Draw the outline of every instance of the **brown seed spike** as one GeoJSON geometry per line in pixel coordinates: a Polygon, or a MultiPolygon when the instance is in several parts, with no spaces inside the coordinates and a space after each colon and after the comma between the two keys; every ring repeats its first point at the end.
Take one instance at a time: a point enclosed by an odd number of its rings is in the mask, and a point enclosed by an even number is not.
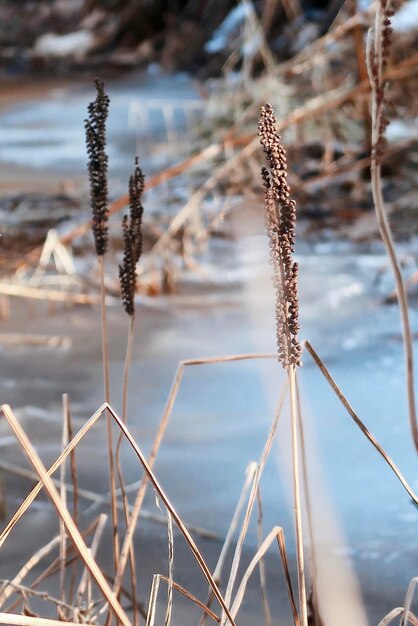
{"type": "Polygon", "coordinates": [[[123,263],[119,267],[119,273],[122,301],[126,311],[131,317],[134,313],[135,307],[136,275],[136,265],[142,253],[142,218],[143,214],[142,197],[145,180],[142,170],[139,166],[138,157],[136,157],[134,172],[129,181],[129,201],[130,213],[129,218],[125,215],[122,221],[122,227],[124,247],[123,263]]]}
{"type": "Polygon", "coordinates": [[[97,256],[101,256],[106,253],[108,245],[108,209],[107,205],[108,189],[107,180],[108,158],[106,152],[106,123],[109,106],[109,99],[104,90],[104,83],[96,78],[95,83],[97,94],[95,101],[88,105],[88,117],[85,121],[86,141],[88,160],[88,170],[90,186],[90,194],[93,219],[92,227],[97,256]]]}
{"type": "Polygon", "coordinates": [[[276,120],[272,106],[268,104],[261,107],[258,130],[262,147],[266,157],[269,168],[262,167],[262,176],[265,189],[265,208],[267,229],[269,238],[270,256],[273,269],[273,283],[276,293],[276,332],[278,348],[278,357],[284,368],[288,368],[301,365],[300,355],[301,349],[298,338],[299,325],[298,320],[299,312],[297,283],[298,267],[291,257],[294,251],[295,233],[296,209],[295,201],[291,199],[290,189],[287,180],[287,161],[286,152],[281,143],[281,138],[276,129],[276,120]]]}

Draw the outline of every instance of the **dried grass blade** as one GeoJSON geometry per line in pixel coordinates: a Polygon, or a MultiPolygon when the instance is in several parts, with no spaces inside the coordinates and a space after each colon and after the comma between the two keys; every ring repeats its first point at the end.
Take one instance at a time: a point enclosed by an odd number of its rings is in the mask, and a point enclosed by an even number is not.
{"type": "MultiPolygon", "coordinates": [[[[282,388],[279,398],[275,416],[267,439],[258,463],[256,472],[254,477],[250,494],[244,519],[236,547],[230,574],[225,595],[225,599],[228,605],[231,601],[233,588],[237,574],[245,539],[247,533],[252,511],[256,499],[257,491],[266,462],[269,455],[276,431],[283,406],[288,387],[285,382],[282,388]]],[[[221,622],[224,623],[224,615],[221,622]]]]}
{"type": "MultiPolygon", "coordinates": [[[[213,576],[218,585],[221,581],[222,572],[227,554],[231,544],[233,536],[238,525],[239,518],[241,517],[242,511],[257,468],[257,464],[255,462],[251,462],[247,467],[245,481],[237,504],[218,560],[214,571],[213,576]]],[[[206,607],[210,607],[214,597],[212,592],[210,590],[206,603],[206,607]]],[[[198,626],[204,626],[206,620],[207,614],[206,611],[202,616],[198,626]]]]}
{"type": "MultiPolygon", "coordinates": [[[[51,548],[44,553],[43,551],[54,541],[56,546],[59,542],[60,537],[58,534],[51,542],[36,552],[23,567],[20,571],[17,576],[23,573],[23,577],[16,581],[21,582],[26,575],[44,556],[50,552],[51,548]],[[40,557],[38,561],[38,556],[40,557]]],[[[31,588],[32,590],[39,586],[42,582],[59,570],[59,556],[31,583],[31,588]]],[[[81,532],[84,540],[97,527],[99,517],[90,524],[88,528],[81,532]]],[[[67,552],[72,554],[70,558],[67,553],[67,566],[78,559],[74,554],[75,550],[72,544],[67,552]]],[[[20,598],[5,608],[5,612],[12,612],[21,603],[21,598],[20,598]]]]}
{"type": "Polygon", "coordinates": [[[280,527],[277,536],[278,545],[283,567],[289,599],[293,617],[294,626],[300,626],[300,620],[297,609],[295,597],[291,580],[288,560],[287,556],[287,552],[285,543],[284,534],[280,527]]]}
{"type": "Polygon", "coordinates": [[[408,618],[405,616],[409,616],[414,593],[418,583],[418,577],[414,577],[410,582],[407,591],[404,603],[404,614],[401,620],[400,626],[406,626],[408,620],[411,621],[409,617],[408,618]]]}
{"type": "MultiPolygon", "coordinates": [[[[115,595],[118,595],[132,544],[134,534],[147,488],[148,476],[145,474],[142,480],[136,496],[120,554],[118,568],[115,577],[113,588],[115,595]]],[[[163,413],[157,433],[153,443],[152,449],[148,459],[148,467],[152,469],[167,427],[173,408],[174,404],[184,373],[184,363],[180,362],[177,368],[176,372],[163,413]]]]}
{"type": "MultiPolygon", "coordinates": [[[[268,599],[267,588],[267,579],[265,563],[263,558],[260,558],[259,563],[259,569],[260,585],[266,626],[272,626],[271,613],[268,599]]],[[[261,492],[260,488],[258,488],[257,493],[258,516],[257,523],[257,528],[258,548],[259,550],[262,544],[263,528],[263,512],[261,492]]]]}
{"type": "MultiPolygon", "coordinates": [[[[204,611],[206,615],[218,623],[221,619],[203,603],[190,592],[186,589],[173,580],[172,579],[172,584],[173,588],[191,601],[198,606],[204,611]]],[[[169,584],[169,580],[166,576],[159,574],[160,580],[162,580],[169,584]]]]}
{"type": "Polygon", "coordinates": [[[172,520],[171,516],[169,512],[167,512],[168,547],[168,591],[167,604],[164,621],[164,626],[170,626],[172,614],[173,600],[173,584],[174,562],[174,540],[172,520]]]}
{"type": "MultiPolygon", "coordinates": [[[[98,523],[95,531],[90,549],[90,552],[93,558],[95,558],[102,536],[108,516],[102,513],[99,517],[98,523]]],[[[74,606],[80,606],[80,604],[86,591],[89,574],[87,568],[85,568],[82,575],[79,586],[75,595],[74,606]]]]}
{"type": "Polygon", "coordinates": [[[298,379],[296,381],[297,410],[298,416],[298,423],[300,438],[302,473],[304,498],[309,537],[310,560],[311,574],[312,603],[311,607],[313,612],[316,626],[323,626],[318,604],[318,593],[317,589],[318,581],[318,575],[315,534],[311,498],[311,492],[308,475],[308,467],[306,451],[304,428],[298,379]]]}
{"type": "Polygon", "coordinates": [[[65,622],[57,620],[23,615],[19,615],[8,613],[0,613],[0,624],[3,624],[13,626],[63,626],[64,623],[67,626],[80,626],[80,622],[65,621],[65,622]]]}
{"type": "Polygon", "coordinates": [[[243,576],[233,602],[231,609],[231,613],[235,619],[241,605],[249,579],[251,576],[254,570],[269,548],[278,535],[280,528],[275,526],[266,537],[261,544],[246,570],[243,576]]]}
{"type": "MultiPolygon", "coordinates": [[[[100,417],[108,404],[104,403],[99,408],[89,419],[86,423],[69,443],[47,472],[49,478],[58,468],[61,464],[68,456],[97,421],[100,417]]],[[[38,483],[28,495],[19,507],[0,535],[0,548],[1,548],[13,528],[29,507],[43,487],[45,482],[39,481],[38,483]]]]}
{"type": "Polygon", "coordinates": [[[325,365],[307,339],[304,344],[318,367],[331,387],[332,388],[352,419],[390,467],[404,488],[416,505],[418,505],[418,498],[406,480],[389,455],[385,451],[376,439],[370,432],[355,412],[329,372],[325,365]]]}
{"type": "Polygon", "coordinates": [[[90,571],[95,581],[117,617],[123,626],[131,626],[130,621],[109,586],[103,574],[95,561],[91,555],[85,543],[70,514],[61,501],[57,490],[48,475],[47,471],[39,457],[12,411],[8,405],[2,405],[2,411],[21,446],[24,451],[43,482],[50,498],[64,523],[68,534],[79,552],[82,559],[90,571]]]}
{"type": "MultiPolygon", "coordinates": [[[[66,560],[66,539],[67,541],[65,526],[62,519],[60,517],[60,552],[59,556],[60,560],[60,592],[61,602],[66,603],[66,597],[65,586],[66,578],[66,568],[65,564],[66,560]]],[[[61,451],[65,450],[69,440],[68,425],[69,403],[69,399],[67,394],[63,394],[63,422],[61,446],[61,451]]],[[[67,507],[67,494],[65,482],[66,478],[66,464],[64,461],[60,467],[60,496],[64,507],[67,507]]]]}
{"type": "Polygon", "coordinates": [[[146,626],[154,626],[155,623],[156,605],[158,597],[159,586],[161,578],[161,575],[154,575],[151,586],[147,611],[147,615],[146,626]]]}
{"type": "Polygon", "coordinates": [[[219,602],[232,626],[236,625],[225,603],[225,601],[203,557],[185,525],[159,483],[146,459],[133,438],[128,429],[116,412],[109,405],[108,409],[127,439],[141,463],[148,478],[180,530],[189,546],[191,551],[201,570],[219,602]]]}
{"type": "Polygon", "coordinates": [[[14,592],[12,585],[21,584],[24,579],[33,568],[60,543],[60,535],[58,535],[34,553],[31,557],[18,572],[11,582],[11,584],[2,589],[0,593],[0,608],[14,592]]]}
{"type": "Polygon", "coordinates": [[[397,607],[392,610],[379,622],[378,626],[388,626],[393,620],[401,615],[406,618],[413,626],[418,626],[418,619],[413,613],[409,612],[405,613],[405,609],[402,607],[397,607]]]}
{"type": "Polygon", "coordinates": [[[297,556],[298,583],[299,601],[300,618],[302,626],[308,626],[306,588],[304,556],[303,533],[300,494],[299,461],[298,417],[297,410],[296,385],[296,369],[291,365],[288,369],[289,379],[291,407],[292,439],[293,481],[294,508],[297,556]]]}

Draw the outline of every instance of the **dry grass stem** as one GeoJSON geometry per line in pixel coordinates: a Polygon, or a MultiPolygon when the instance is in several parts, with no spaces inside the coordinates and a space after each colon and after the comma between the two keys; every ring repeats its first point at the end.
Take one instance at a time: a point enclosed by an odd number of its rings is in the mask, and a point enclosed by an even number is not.
{"type": "Polygon", "coordinates": [[[17,615],[9,613],[0,613],[0,624],[11,626],[63,626],[64,623],[67,626],[80,626],[80,622],[66,621],[64,622],[59,620],[44,618],[35,617],[24,615],[17,615]]]}
{"type": "Polygon", "coordinates": [[[162,501],[186,540],[193,555],[200,568],[226,615],[231,626],[235,626],[234,621],[225,603],[225,601],[217,585],[214,580],[208,567],[197,546],[185,525],[168,498],[158,481],[146,459],[133,438],[123,421],[110,406],[107,407],[111,414],[133,449],[150,481],[158,495],[162,501]]]}
{"type": "MultiPolygon", "coordinates": [[[[232,564],[225,594],[225,598],[228,604],[231,604],[233,590],[243,549],[245,538],[246,537],[253,509],[257,496],[257,492],[265,465],[270,452],[287,392],[287,385],[284,384],[279,397],[276,414],[263,450],[259,460],[252,484],[244,519],[240,531],[235,550],[232,564]]],[[[225,617],[223,617],[221,624],[225,623],[225,617]]]]}
{"type": "Polygon", "coordinates": [[[296,542],[298,574],[299,606],[300,610],[301,626],[308,626],[307,603],[306,591],[305,570],[302,521],[300,496],[299,455],[298,426],[297,402],[296,379],[296,370],[293,366],[289,368],[289,382],[291,413],[292,435],[292,455],[293,477],[294,510],[295,520],[296,542]]]}
{"type": "Polygon", "coordinates": [[[395,280],[397,296],[399,304],[405,355],[406,381],[410,427],[415,448],[418,453],[418,429],[414,383],[414,366],[413,343],[409,315],[408,299],[400,265],[397,255],[391,229],[386,210],[382,191],[381,168],[381,161],[385,148],[385,131],[388,124],[388,106],[384,73],[388,64],[392,31],[390,19],[394,12],[389,5],[389,0],[378,0],[376,4],[376,9],[374,29],[369,32],[367,43],[367,63],[372,94],[372,132],[371,177],[373,197],[377,219],[382,239],[385,246],[395,280]]]}
{"type": "MultiPolygon", "coordinates": [[[[108,405],[105,402],[90,418],[69,443],[47,472],[49,477],[59,468],[61,464],[75,448],[77,444],[78,444],[100,417],[108,405]]],[[[13,528],[32,503],[43,487],[44,483],[41,479],[24,500],[1,533],[0,536],[0,548],[4,543],[13,528]]]]}
{"type": "Polygon", "coordinates": [[[314,614],[313,619],[315,626],[324,626],[320,614],[318,603],[317,580],[318,580],[317,573],[316,540],[315,536],[311,497],[311,491],[309,483],[308,470],[303,420],[299,384],[297,380],[296,381],[298,424],[300,439],[301,460],[304,498],[309,537],[310,563],[310,568],[312,591],[311,606],[314,614]]]}
{"type": "Polygon", "coordinates": [[[405,609],[402,607],[397,607],[392,610],[379,622],[378,626],[387,626],[395,620],[398,616],[406,617],[409,623],[413,626],[418,626],[418,619],[413,613],[409,612],[405,614],[405,609]]]}
{"type": "Polygon", "coordinates": [[[391,458],[385,451],[376,439],[366,427],[355,412],[334,380],[327,368],[309,342],[305,340],[304,344],[314,361],[337,396],[351,417],[363,433],[372,444],[392,470],[408,494],[416,505],[418,505],[418,499],[414,492],[407,482],[404,477],[391,458]]]}
{"type": "Polygon", "coordinates": [[[24,565],[10,582],[10,584],[2,586],[0,593],[0,607],[2,607],[7,600],[14,592],[13,586],[20,585],[32,569],[40,563],[45,556],[49,555],[54,548],[60,544],[61,537],[60,533],[40,549],[36,551],[28,561],[24,565]]]}
{"type": "MultiPolygon", "coordinates": [[[[266,626],[272,626],[272,622],[267,590],[267,576],[264,558],[260,558],[259,563],[259,572],[261,593],[266,626]]],[[[257,525],[257,533],[258,549],[260,549],[263,541],[263,512],[261,492],[260,487],[257,490],[257,506],[258,510],[257,525]]]]}
{"type": "MultiPolygon", "coordinates": [[[[95,559],[97,552],[102,536],[107,520],[107,515],[101,514],[98,521],[93,537],[91,545],[89,549],[92,556],[95,559]]],[[[77,590],[75,594],[74,601],[74,606],[79,607],[83,600],[83,597],[86,592],[89,576],[89,570],[85,567],[77,590]]]]}
{"type": "Polygon", "coordinates": [[[247,568],[242,578],[233,602],[231,609],[231,613],[235,620],[244,597],[246,588],[249,580],[254,570],[269,548],[282,531],[282,529],[278,527],[274,527],[266,537],[257,551],[247,568]]]}
{"type": "MultiPolygon", "coordinates": [[[[116,503],[116,486],[115,465],[113,447],[112,420],[107,413],[106,423],[107,427],[108,461],[109,477],[109,482],[111,498],[111,515],[114,563],[116,572],[119,556],[118,519],[118,513],[116,503]]],[[[98,256],[100,272],[101,323],[102,341],[102,352],[105,400],[110,405],[109,355],[108,338],[108,331],[106,311],[105,279],[104,262],[104,254],[98,256]]]]}
{"type": "MultiPolygon", "coordinates": [[[[66,583],[66,569],[65,565],[66,559],[66,542],[67,538],[64,524],[62,519],[60,519],[60,557],[60,588],[61,600],[64,604],[66,601],[66,593],[65,589],[66,583]]],[[[63,394],[63,422],[61,446],[62,451],[67,447],[69,438],[68,429],[69,399],[67,394],[63,394]]],[[[65,479],[66,481],[66,464],[64,461],[60,467],[60,497],[64,507],[67,507],[67,493],[65,479]]]]}
{"type": "MultiPolygon", "coordinates": [[[[44,546],[33,555],[21,569],[13,580],[19,584],[34,567],[41,561],[44,556],[48,555],[55,546],[59,544],[60,535],[57,535],[53,540],[44,546]]],[[[59,571],[60,561],[58,556],[31,584],[31,590],[37,587],[48,578],[59,571]]],[[[79,559],[75,552],[74,546],[70,545],[67,554],[67,566],[79,559]]],[[[90,535],[95,529],[99,519],[95,519],[82,533],[83,540],[90,535]]],[[[18,607],[23,598],[18,598],[17,600],[5,607],[4,612],[12,612],[18,607]]],[[[7,586],[4,591],[9,598],[12,592],[7,586]]]]}
{"type": "Polygon", "coordinates": [[[294,622],[294,626],[300,626],[301,624],[298,612],[294,593],[291,579],[286,547],[285,542],[284,534],[281,528],[279,527],[277,537],[278,545],[282,563],[290,605],[294,622]]]}
{"type": "Polygon", "coordinates": [[[168,541],[168,582],[167,603],[165,615],[164,620],[164,626],[170,626],[172,614],[173,602],[173,586],[174,564],[174,540],[172,520],[170,513],[167,510],[167,519],[168,541]]]}
{"type": "MultiPolygon", "coordinates": [[[[190,366],[214,364],[245,360],[264,359],[275,358],[276,355],[261,353],[256,354],[248,354],[228,355],[220,357],[213,357],[185,360],[180,362],[177,368],[169,394],[151,451],[148,460],[149,466],[152,469],[165,433],[183,377],[185,368],[190,366]]],[[[117,596],[126,566],[131,544],[142,506],[146,491],[148,478],[145,475],[140,485],[133,507],[120,554],[119,566],[115,576],[114,591],[117,596]]]]}
{"type": "MultiPolygon", "coordinates": [[[[214,580],[220,585],[222,578],[222,574],[226,558],[232,542],[234,534],[237,528],[246,500],[248,496],[248,492],[253,482],[257,466],[256,462],[252,462],[247,466],[244,484],[242,489],[227,532],[213,575],[214,580]]],[[[209,589],[209,594],[206,603],[206,607],[210,607],[214,598],[213,594],[209,589]]],[[[204,626],[207,616],[205,612],[200,619],[199,626],[204,626]]]]}
{"type": "Polygon", "coordinates": [[[12,411],[8,405],[2,405],[2,411],[5,416],[8,423],[24,451],[43,483],[47,492],[66,528],[66,531],[79,552],[82,559],[85,563],[99,588],[108,602],[111,608],[123,626],[131,626],[130,621],[109,586],[106,580],[96,562],[91,555],[67,508],[63,504],[57,490],[48,475],[47,471],[39,457],[12,411]]]}
{"type": "MultiPolygon", "coordinates": [[[[127,416],[128,388],[129,374],[132,356],[135,322],[134,299],[134,294],[132,293],[131,304],[132,308],[132,312],[129,316],[129,325],[127,345],[125,360],[123,377],[122,400],[122,419],[126,424],[127,416]]],[[[122,499],[125,527],[128,528],[129,522],[129,504],[126,491],[120,459],[120,454],[123,437],[121,432],[117,441],[115,454],[117,475],[122,499]]],[[[133,544],[131,544],[129,550],[129,561],[130,571],[131,591],[133,600],[134,620],[134,626],[138,625],[138,618],[136,596],[137,581],[135,559],[133,544]]]]}
{"type": "Polygon", "coordinates": [[[418,577],[414,577],[410,582],[407,591],[404,604],[404,613],[400,622],[400,626],[407,626],[408,620],[411,621],[409,617],[406,617],[412,612],[410,611],[412,603],[415,590],[418,584],[418,577]]]}

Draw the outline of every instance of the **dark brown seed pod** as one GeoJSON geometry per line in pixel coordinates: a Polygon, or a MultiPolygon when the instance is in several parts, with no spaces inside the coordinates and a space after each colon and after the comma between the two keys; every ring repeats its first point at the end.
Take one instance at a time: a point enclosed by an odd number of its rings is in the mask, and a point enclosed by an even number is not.
{"type": "Polygon", "coordinates": [[[122,303],[128,315],[133,315],[135,308],[136,274],[136,266],[142,253],[142,219],[143,213],[142,196],[144,189],[144,176],[139,164],[138,157],[136,157],[134,172],[129,181],[129,205],[130,211],[129,218],[126,214],[122,220],[122,227],[124,248],[123,259],[122,263],[119,267],[119,274],[121,290],[122,303]]]}
{"type": "Polygon", "coordinates": [[[279,360],[285,368],[301,365],[300,355],[301,349],[298,337],[299,327],[298,319],[299,315],[298,292],[298,266],[293,260],[292,255],[294,251],[295,235],[296,207],[295,201],[291,197],[290,189],[287,180],[287,161],[286,152],[281,143],[281,138],[276,129],[277,122],[273,109],[269,103],[261,107],[258,130],[262,147],[269,167],[263,167],[261,173],[265,190],[265,206],[266,222],[269,240],[270,257],[273,268],[273,275],[272,279],[276,294],[276,334],[279,360]]]}
{"type": "Polygon", "coordinates": [[[108,247],[108,209],[107,205],[108,195],[107,173],[108,167],[108,158],[106,152],[106,123],[110,101],[104,90],[104,83],[97,78],[94,83],[97,91],[96,100],[88,105],[88,117],[85,121],[86,143],[88,158],[88,169],[93,223],[92,227],[97,256],[105,255],[108,247]]]}

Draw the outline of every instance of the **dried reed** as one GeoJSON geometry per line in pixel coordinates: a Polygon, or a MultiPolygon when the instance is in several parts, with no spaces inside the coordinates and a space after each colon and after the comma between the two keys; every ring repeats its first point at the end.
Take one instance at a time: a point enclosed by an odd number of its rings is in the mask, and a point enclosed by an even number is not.
{"type": "MultiPolygon", "coordinates": [[[[104,256],[108,248],[109,243],[108,222],[108,185],[107,181],[108,159],[106,152],[106,124],[110,101],[105,91],[103,82],[96,78],[95,85],[97,93],[95,101],[88,104],[88,117],[85,122],[87,152],[88,156],[88,170],[90,185],[90,194],[92,214],[92,228],[100,271],[100,296],[104,385],[105,401],[110,404],[108,329],[106,316],[105,277],[104,256]]],[[[116,572],[119,556],[118,521],[118,515],[116,503],[116,485],[113,446],[112,423],[109,414],[107,420],[107,429],[109,472],[109,480],[111,496],[111,513],[112,525],[114,566],[116,572]]]]}
{"type": "MultiPolygon", "coordinates": [[[[135,316],[135,303],[136,281],[137,276],[136,267],[142,252],[142,217],[143,213],[142,198],[145,179],[136,156],[134,172],[129,181],[129,200],[130,216],[124,215],[122,222],[122,227],[124,248],[123,261],[119,268],[119,273],[122,301],[125,310],[129,317],[129,327],[123,377],[122,398],[122,419],[126,424],[127,416],[128,382],[131,362],[134,336],[135,316]]],[[[117,443],[115,455],[117,472],[123,501],[125,522],[127,528],[129,521],[129,508],[120,460],[120,453],[123,436],[120,432],[117,443]]],[[[136,608],[136,589],[137,585],[135,560],[133,546],[131,546],[129,554],[131,577],[130,576],[134,611],[134,625],[137,626],[139,617],[136,608]]]]}
{"type": "Polygon", "coordinates": [[[292,431],[293,483],[298,572],[298,582],[301,625],[308,626],[305,573],[300,493],[298,425],[296,390],[296,369],[301,363],[300,357],[301,349],[298,337],[299,328],[298,317],[299,310],[297,286],[298,266],[292,257],[294,251],[296,208],[295,202],[291,199],[289,186],[287,182],[287,163],[286,152],[281,143],[281,138],[276,129],[277,121],[270,104],[261,107],[258,131],[269,169],[263,167],[262,174],[265,190],[265,210],[270,249],[270,257],[273,269],[273,283],[276,294],[276,335],[279,360],[288,373],[290,396],[292,431]]]}
{"type": "Polygon", "coordinates": [[[391,40],[392,36],[391,17],[395,14],[390,4],[390,0],[377,0],[374,26],[369,32],[367,42],[367,64],[372,94],[372,133],[371,176],[373,197],[377,219],[381,235],[390,263],[394,277],[400,310],[405,356],[406,380],[410,427],[415,448],[418,453],[418,429],[414,383],[414,367],[413,340],[410,326],[408,302],[407,295],[389,221],[387,215],[382,191],[381,164],[386,145],[385,131],[389,122],[388,113],[390,106],[386,93],[385,73],[389,62],[391,40]]]}

